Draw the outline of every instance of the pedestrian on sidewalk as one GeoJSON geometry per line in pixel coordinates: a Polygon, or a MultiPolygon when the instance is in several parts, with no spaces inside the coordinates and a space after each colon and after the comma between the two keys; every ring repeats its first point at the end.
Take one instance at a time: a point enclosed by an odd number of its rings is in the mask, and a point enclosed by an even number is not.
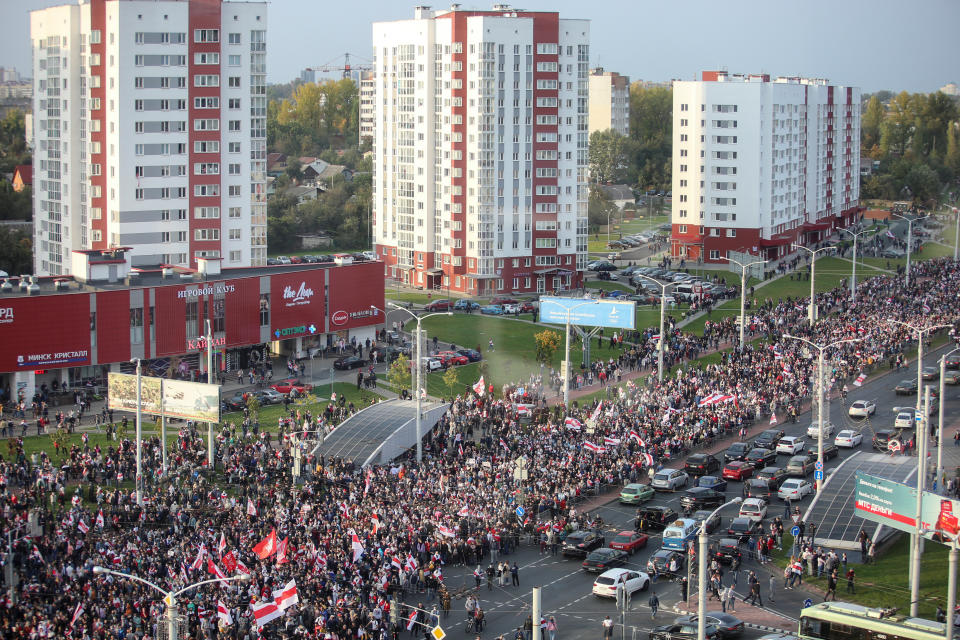
{"type": "Polygon", "coordinates": [[[732,591],[731,587],[728,584],[723,590],[721,594],[721,602],[722,612],[726,613],[727,611],[730,595],[732,591]]]}
{"type": "Polygon", "coordinates": [[[660,603],[658,598],[655,592],[651,594],[651,595],[648,601],[651,611],[651,619],[655,619],[660,603]]]}
{"type": "Polygon", "coordinates": [[[768,598],[771,603],[775,602],[775,596],[776,578],[772,573],[769,577],[769,589],[768,598]]]}
{"type": "Polygon", "coordinates": [[[603,640],[611,640],[613,636],[613,621],[608,614],[602,622],[603,636],[603,640]]]}
{"type": "Polygon", "coordinates": [[[855,594],[855,572],[852,567],[847,570],[846,575],[847,583],[847,587],[846,591],[851,594],[855,594]]]}
{"type": "Polygon", "coordinates": [[[834,602],[836,600],[836,596],[837,578],[835,572],[828,577],[827,591],[824,596],[824,603],[828,600],[832,594],[834,602]]]}

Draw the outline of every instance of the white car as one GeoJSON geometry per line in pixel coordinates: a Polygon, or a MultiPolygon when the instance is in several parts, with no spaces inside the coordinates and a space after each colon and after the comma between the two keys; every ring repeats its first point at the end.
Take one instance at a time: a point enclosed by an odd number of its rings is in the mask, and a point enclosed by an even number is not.
{"type": "Polygon", "coordinates": [[[689,477],[686,472],[678,469],[664,469],[655,474],[650,484],[656,490],[674,490],[686,487],[689,482],[689,477]]]}
{"type": "MultiPolygon", "coordinates": [[[[814,422],[807,428],[807,436],[816,440],[819,436],[819,422],[814,422]]],[[[834,425],[828,421],[824,421],[823,426],[823,437],[828,438],[833,435],[834,425]]]]}
{"type": "Polygon", "coordinates": [[[512,314],[516,313],[520,311],[520,304],[515,304],[509,303],[503,305],[503,314],[512,314]]]}
{"type": "Polygon", "coordinates": [[[758,523],[762,522],[767,513],[767,507],[764,500],[757,498],[749,498],[742,503],[739,514],[740,517],[749,519],[753,522],[758,523]]]}
{"type": "Polygon", "coordinates": [[[837,435],[833,443],[838,447],[844,447],[851,448],[861,446],[863,436],[860,432],[852,430],[842,430],[837,435]]]}
{"type": "Polygon", "coordinates": [[[780,439],[776,447],[776,452],[783,454],[791,455],[791,456],[803,451],[806,445],[806,441],[802,437],[796,436],[786,436],[780,439]]]}
{"type": "Polygon", "coordinates": [[[436,371],[442,369],[442,364],[441,359],[430,356],[425,356],[420,359],[424,368],[428,371],[436,371]]]}
{"type": "Polygon", "coordinates": [[[813,487],[811,483],[805,479],[799,478],[786,479],[778,491],[778,497],[783,500],[787,501],[800,500],[805,496],[813,493],[813,487]]]}
{"type": "Polygon", "coordinates": [[[894,427],[900,429],[912,429],[915,425],[915,418],[916,412],[915,408],[898,408],[894,424],[894,427]]]}
{"type": "Polygon", "coordinates": [[[870,400],[858,400],[852,403],[848,411],[848,415],[851,417],[860,417],[865,418],[873,415],[876,411],[876,403],[870,400]]]}
{"type": "Polygon", "coordinates": [[[617,589],[622,584],[628,593],[633,593],[646,590],[649,586],[650,580],[648,573],[620,568],[614,568],[606,571],[596,578],[591,592],[598,597],[616,597],[617,589]]]}

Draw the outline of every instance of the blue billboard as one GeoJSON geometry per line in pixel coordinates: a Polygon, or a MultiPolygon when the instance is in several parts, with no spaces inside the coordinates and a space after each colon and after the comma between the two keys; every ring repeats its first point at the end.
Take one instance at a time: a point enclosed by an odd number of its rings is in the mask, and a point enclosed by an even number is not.
{"type": "Polygon", "coordinates": [[[565,324],[569,321],[572,325],[593,326],[626,329],[635,329],[635,301],[618,301],[603,299],[563,298],[557,297],[541,297],[539,302],[540,306],[540,321],[547,323],[560,324],[565,324]]]}

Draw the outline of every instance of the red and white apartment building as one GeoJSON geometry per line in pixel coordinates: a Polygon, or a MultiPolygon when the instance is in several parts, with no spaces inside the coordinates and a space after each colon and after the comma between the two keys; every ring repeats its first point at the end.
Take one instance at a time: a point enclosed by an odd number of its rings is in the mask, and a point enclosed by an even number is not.
{"type": "Polygon", "coordinates": [[[412,20],[373,23],[375,89],[373,231],[376,254],[385,263],[386,276],[409,285],[478,294],[555,291],[578,286],[587,259],[589,20],[561,19],[557,12],[530,12],[499,5],[488,11],[461,10],[456,4],[449,11],[418,7],[412,20]]]}
{"type": "Polygon", "coordinates": [[[39,275],[69,274],[73,251],[130,247],[134,266],[176,265],[196,268],[198,257],[221,257],[226,267],[259,266],[266,262],[266,3],[213,0],[83,0],[73,3],[30,12],[33,58],[35,273],[39,275]]]}
{"type": "Polygon", "coordinates": [[[860,88],[833,85],[821,79],[730,74],[723,71],[704,71],[700,81],[675,81],[673,87],[672,256],[723,264],[728,252],[746,253],[774,260],[791,253],[790,244],[814,244],[856,221],[859,211],[860,88]]]}

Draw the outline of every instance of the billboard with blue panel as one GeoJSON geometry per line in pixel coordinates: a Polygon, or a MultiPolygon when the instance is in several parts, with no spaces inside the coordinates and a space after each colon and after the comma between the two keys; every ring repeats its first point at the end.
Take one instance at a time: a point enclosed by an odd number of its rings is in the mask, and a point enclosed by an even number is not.
{"type": "Polygon", "coordinates": [[[624,329],[635,329],[635,301],[618,301],[602,299],[567,298],[555,297],[541,297],[539,301],[540,305],[540,321],[544,323],[565,324],[569,321],[573,325],[602,327],[624,329]]]}

